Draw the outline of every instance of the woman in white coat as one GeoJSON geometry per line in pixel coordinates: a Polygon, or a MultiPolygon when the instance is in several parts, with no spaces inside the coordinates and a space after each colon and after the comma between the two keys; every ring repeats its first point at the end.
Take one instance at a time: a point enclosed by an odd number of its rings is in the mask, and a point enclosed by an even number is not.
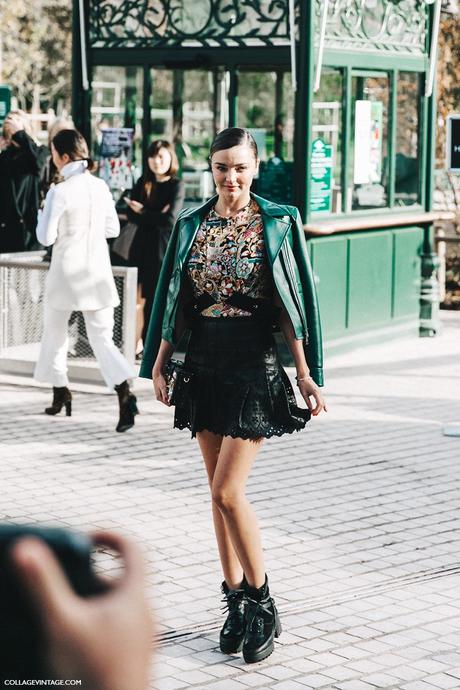
{"type": "Polygon", "coordinates": [[[53,384],[53,403],[44,412],[53,416],[65,407],[67,416],[71,415],[71,393],[68,388],[67,365],[68,339],[68,322],[72,311],[82,311],[89,340],[96,357],[103,377],[109,388],[116,390],[119,398],[120,416],[116,430],[122,432],[132,427],[137,409],[135,396],[130,392],[128,380],[136,375],[134,369],[126,360],[113,343],[114,308],[119,301],[110,263],[107,239],[119,235],[119,223],[112,197],[106,183],[90,174],[89,170],[92,166],[85,138],[76,130],[64,129],[53,138],[51,145],[53,161],[65,181],[51,188],[46,197],[44,209],[37,224],[37,239],[45,246],[53,245],[52,259],[46,282],[44,305],[44,329],[39,357],[34,374],[35,379],[53,384]]]}

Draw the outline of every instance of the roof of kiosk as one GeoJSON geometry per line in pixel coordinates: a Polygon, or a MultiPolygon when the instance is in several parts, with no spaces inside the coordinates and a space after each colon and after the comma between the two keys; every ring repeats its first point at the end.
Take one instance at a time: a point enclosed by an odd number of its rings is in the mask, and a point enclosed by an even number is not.
{"type": "MultiPolygon", "coordinates": [[[[91,48],[156,48],[165,47],[186,48],[195,47],[208,48],[233,47],[288,46],[290,41],[290,0],[284,0],[190,0],[133,0],[129,3],[122,0],[89,0],[89,39],[91,48]]],[[[314,0],[318,26],[326,3],[328,7],[326,34],[326,49],[387,52],[420,55],[426,52],[427,0],[355,0],[314,0]]],[[[295,20],[297,33],[299,29],[298,18],[301,0],[295,0],[295,20]]]]}

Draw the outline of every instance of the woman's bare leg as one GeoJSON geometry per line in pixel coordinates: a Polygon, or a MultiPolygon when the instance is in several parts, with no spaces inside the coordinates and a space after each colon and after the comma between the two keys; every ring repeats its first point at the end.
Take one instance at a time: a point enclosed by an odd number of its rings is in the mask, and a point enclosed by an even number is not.
{"type": "MultiPolygon", "coordinates": [[[[243,578],[243,570],[233,545],[222,514],[213,500],[212,505],[212,512],[216,537],[224,578],[227,584],[230,589],[235,589],[239,587],[243,578]]],[[[211,491],[212,491],[213,480],[220,453],[223,438],[206,430],[197,434],[197,438],[207,471],[209,484],[211,491]]]]}
{"type": "Polygon", "coordinates": [[[257,453],[261,446],[262,440],[244,440],[225,436],[222,440],[219,453],[212,480],[212,495],[213,503],[222,515],[225,526],[225,535],[229,535],[234,551],[237,555],[249,585],[259,588],[265,583],[265,569],[259,529],[255,513],[245,495],[246,482],[257,453]]]}
{"type": "Polygon", "coordinates": [[[137,287],[136,312],[136,343],[135,345],[136,349],[136,353],[138,350],[139,342],[141,338],[143,330],[144,324],[144,311],[145,299],[142,295],[142,286],[139,284],[137,287]]]}

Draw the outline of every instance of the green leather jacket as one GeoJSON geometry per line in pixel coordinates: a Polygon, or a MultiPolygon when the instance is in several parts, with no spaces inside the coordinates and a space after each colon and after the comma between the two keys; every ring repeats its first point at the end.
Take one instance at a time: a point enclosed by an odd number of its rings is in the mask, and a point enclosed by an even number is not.
{"type": "MultiPolygon", "coordinates": [[[[296,338],[303,340],[307,362],[313,378],[318,385],[323,386],[323,365],[320,317],[314,279],[308,255],[304,232],[299,212],[295,207],[275,204],[251,193],[259,207],[263,221],[265,246],[275,285],[293,326],[296,338]]],[[[217,196],[198,207],[185,210],[179,215],[172,233],[162,267],[155,295],[140,372],[141,377],[150,378],[162,338],[176,346],[175,325],[181,287],[183,283],[189,253],[201,222],[216,202],[217,196]]]]}

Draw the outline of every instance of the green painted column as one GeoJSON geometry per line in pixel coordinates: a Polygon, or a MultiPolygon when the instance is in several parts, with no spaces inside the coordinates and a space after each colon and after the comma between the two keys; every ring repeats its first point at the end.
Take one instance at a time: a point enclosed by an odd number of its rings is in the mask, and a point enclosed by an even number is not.
{"type": "Polygon", "coordinates": [[[143,133],[142,140],[142,164],[143,166],[146,159],[147,150],[150,143],[151,135],[151,99],[152,87],[150,66],[148,64],[144,64],[143,69],[143,108],[142,129],[143,133]]]}
{"type": "MultiPolygon", "coordinates": [[[[72,29],[72,117],[76,127],[84,135],[91,147],[91,121],[90,117],[91,97],[91,89],[83,90],[81,46],[79,0],[73,0],[72,29]]],[[[85,25],[88,26],[88,2],[85,0],[84,4],[85,12],[85,25]]],[[[89,84],[91,84],[91,75],[90,60],[87,59],[89,84]]],[[[86,30],[86,44],[88,52],[88,33],[86,30]]]]}
{"type": "Polygon", "coordinates": [[[238,72],[233,66],[230,70],[230,77],[229,92],[228,96],[229,100],[229,127],[234,127],[238,126],[238,72]]]}
{"type": "Polygon", "coordinates": [[[297,88],[295,105],[294,168],[294,202],[299,209],[304,222],[308,222],[310,214],[310,169],[312,136],[311,132],[314,72],[314,42],[315,2],[302,2],[300,6],[300,20],[299,24],[300,38],[297,56],[297,88]]]}
{"type": "MultiPolygon", "coordinates": [[[[440,318],[439,313],[440,297],[437,271],[439,264],[438,256],[434,251],[434,231],[432,226],[425,226],[424,233],[423,250],[421,258],[420,322],[420,337],[434,336],[440,329],[440,318]]],[[[426,135],[427,139],[425,180],[425,211],[432,211],[434,180],[437,108],[436,95],[436,79],[435,81],[432,95],[428,99],[427,110],[426,135]]],[[[433,7],[430,7],[430,28],[433,21],[433,7]]]]}

